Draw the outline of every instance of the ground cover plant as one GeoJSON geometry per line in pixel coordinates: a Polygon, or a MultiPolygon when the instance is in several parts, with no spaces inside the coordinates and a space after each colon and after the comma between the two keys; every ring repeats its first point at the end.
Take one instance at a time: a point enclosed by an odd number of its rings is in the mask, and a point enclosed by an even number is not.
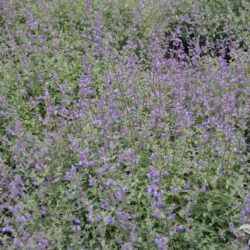
{"type": "Polygon", "coordinates": [[[209,1],[173,0],[77,0],[73,1],[59,0],[0,0],[1,51],[0,87],[0,249],[97,249],[248,249],[249,236],[238,228],[243,224],[250,224],[249,118],[250,42],[250,2],[245,0],[209,1]]]}

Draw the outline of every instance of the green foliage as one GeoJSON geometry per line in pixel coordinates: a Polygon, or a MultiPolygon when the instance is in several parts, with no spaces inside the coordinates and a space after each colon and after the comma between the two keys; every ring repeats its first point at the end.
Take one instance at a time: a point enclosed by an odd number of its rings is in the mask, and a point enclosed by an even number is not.
{"type": "Polygon", "coordinates": [[[4,205],[0,207],[0,245],[9,249],[38,249],[39,233],[44,232],[48,240],[47,249],[158,249],[155,239],[160,235],[164,237],[169,249],[238,249],[246,244],[246,238],[237,231],[245,204],[244,199],[249,193],[248,149],[249,143],[249,117],[246,123],[250,74],[248,50],[250,15],[250,2],[230,0],[198,1],[185,0],[177,1],[163,1],[162,5],[156,1],[115,0],[69,1],[64,0],[46,1],[20,1],[14,0],[1,2],[0,19],[1,44],[0,91],[0,192],[3,196],[0,200],[4,205]],[[199,37],[201,47],[205,47],[207,40],[215,46],[215,51],[189,64],[182,64],[174,60],[169,63],[164,57],[179,24],[181,31],[180,38],[186,47],[199,37]],[[223,38],[237,43],[229,55],[234,59],[227,65],[218,58],[217,41],[224,47],[228,45],[223,38]],[[2,230],[7,224],[12,226],[13,237],[25,239],[26,232],[31,242],[21,242],[19,246],[14,246],[13,239],[2,230]],[[156,199],[148,190],[155,180],[162,193],[156,199]],[[90,166],[80,164],[80,155],[87,147],[90,166]],[[33,218],[19,224],[16,217],[28,212],[33,218]],[[232,114],[228,111],[231,107],[230,98],[237,103],[237,110],[232,114]],[[80,81],[91,81],[91,86],[81,90],[80,81]],[[117,212],[125,212],[134,217],[120,219],[117,212]],[[76,218],[81,220],[79,233],[75,223],[76,218]],[[12,211],[17,204],[21,207],[14,215],[12,211]],[[228,131],[219,125],[228,125],[233,131],[228,131]],[[150,176],[150,169],[153,165],[155,172],[150,176]],[[19,177],[23,183],[15,187],[19,177]],[[112,223],[105,221],[109,216],[113,219],[112,223]],[[173,229],[181,224],[185,229],[173,229]],[[154,205],[155,200],[164,204],[154,205]],[[192,116],[185,120],[182,115],[192,116]],[[133,247],[124,244],[133,242],[133,247]],[[220,87],[221,81],[227,85],[220,87]]]}

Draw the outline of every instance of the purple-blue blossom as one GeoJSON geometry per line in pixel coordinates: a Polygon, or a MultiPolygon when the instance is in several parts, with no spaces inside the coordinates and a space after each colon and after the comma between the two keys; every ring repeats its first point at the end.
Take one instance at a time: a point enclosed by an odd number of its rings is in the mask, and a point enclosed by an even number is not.
{"type": "Polygon", "coordinates": [[[106,225],[108,225],[112,223],[113,219],[112,217],[105,217],[104,221],[106,225]]]}
{"type": "Polygon", "coordinates": [[[156,1],[136,0],[98,1],[86,0],[82,1],[36,1],[1,1],[1,22],[0,141],[0,209],[1,217],[0,248],[7,249],[97,249],[202,249],[210,246],[216,249],[231,247],[237,249],[246,248],[248,237],[237,229],[241,224],[250,224],[249,146],[249,78],[249,1],[191,1],[156,1]],[[208,230],[202,230],[203,223],[208,230]]]}

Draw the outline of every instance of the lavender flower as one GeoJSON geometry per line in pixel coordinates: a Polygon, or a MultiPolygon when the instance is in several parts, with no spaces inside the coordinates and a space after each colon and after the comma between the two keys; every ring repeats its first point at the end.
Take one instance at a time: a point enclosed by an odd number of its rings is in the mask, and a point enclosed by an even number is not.
{"type": "Polygon", "coordinates": [[[16,221],[19,223],[24,223],[26,221],[26,217],[22,215],[18,215],[16,218],[16,221]]]}
{"type": "Polygon", "coordinates": [[[90,178],[88,181],[89,185],[92,186],[97,182],[96,178],[90,178]]]}
{"type": "Polygon", "coordinates": [[[205,186],[199,189],[201,190],[198,190],[202,193],[206,192],[206,187],[205,186]]]}
{"type": "Polygon", "coordinates": [[[173,227],[173,228],[176,232],[180,232],[184,230],[184,229],[183,225],[176,225],[176,223],[173,227]]]}
{"type": "Polygon", "coordinates": [[[113,219],[112,217],[105,217],[104,221],[105,223],[105,225],[110,225],[112,223],[113,219]]]}
{"type": "Polygon", "coordinates": [[[77,233],[81,231],[81,227],[78,225],[74,226],[73,225],[72,231],[77,233]]]}
{"type": "Polygon", "coordinates": [[[162,250],[165,249],[166,245],[166,243],[164,237],[160,236],[159,236],[155,238],[155,242],[158,247],[158,249],[162,250]]]}
{"type": "Polygon", "coordinates": [[[148,1],[144,0],[128,1],[65,1],[65,6],[59,1],[2,1],[1,3],[1,56],[2,62],[0,88],[0,210],[2,227],[0,245],[7,249],[37,249],[44,250],[49,248],[68,249],[117,249],[156,248],[164,250],[173,247],[180,250],[189,241],[191,247],[203,248],[211,241],[215,249],[220,247],[222,240],[237,250],[247,244],[247,238],[236,228],[237,218],[244,224],[250,223],[250,202],[247,166],[248,162],[249,147],[249,46],[248,1],[221,1],[220,8],[212,1],[185,1],[148,1]],[[208,226],[212,236],[210,240],[200,228],[199,221],[211,221],[214,207],[221,222],[219,232],[216,224],[208,226]]]}

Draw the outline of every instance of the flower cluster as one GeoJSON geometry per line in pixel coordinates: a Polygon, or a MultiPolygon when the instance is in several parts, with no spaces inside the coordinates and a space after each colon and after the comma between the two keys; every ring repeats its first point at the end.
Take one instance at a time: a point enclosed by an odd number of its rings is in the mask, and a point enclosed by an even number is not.
{"type": "Polygon", "coordinates": [[[247,249],[247,236],[236,230],[240,224],[250,224],[249,168],[249,124],[250,110],[249,89],[250,85],[249,56],[249,3],[245,1],[209,1],[205,7],[203,1],[152,1],[148,0],[80,1],[32,1],[2,0],[0,4],[1,55],[2,61],[0,74],[0,249],[192,249],[247,249]]]}

